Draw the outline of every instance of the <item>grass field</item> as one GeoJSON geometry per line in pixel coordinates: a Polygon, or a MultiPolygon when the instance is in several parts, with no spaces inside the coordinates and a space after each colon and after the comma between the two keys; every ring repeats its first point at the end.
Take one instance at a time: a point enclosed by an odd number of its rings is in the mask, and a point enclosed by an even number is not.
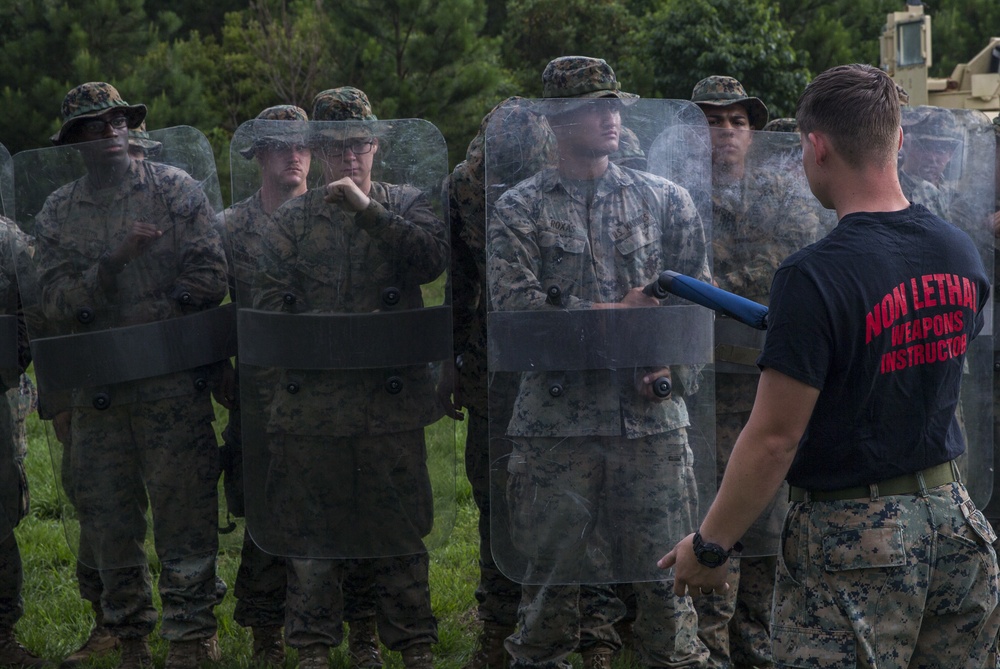
{"type": "MultiPolygon", "coordinates": [[[[89,633],[92,622],[89,604],[80,599],[74,574],[75,560],[66,541],[44,428],[33,414],[28,423],[30,449],[27,462],[32,496],[32,511],[16,530],[24,561],[25,579],[25,614],[17,628],[19,640],[35,652],[57,662],[81,644],[89,633]]],[[[473,593],[478,579],[477,559],[478,541],[476,530],[477,514],[462,466],[461,449],[457,448],[457,499],[454,529],[449,539],[432,551],[431,576],[432,604],[439,623],[439,643],[435,648],[435,666],[444,669],[457,669],[465,663],[473,650],[477,628],[473,593]]],[[[223,657],[222,667],[247,667],[251,652],[251,633],[231,620],[234,604],[232,589],[238,566],[242,528],[241,524],[234,533],[220,537],[219,572],[231,590],[216,611],[223,657]]],[[[162,667],[168,646],[155,635],[151,640],[157,665],[162,667]]],[[[343,646],[334,652],[332,667],[347,668],[348,662],[343,646]]],[[[398,654],[385,652],[386,666],[392,668],[403,667],[398,654]]],[[[634,666],[624,657],[616,660],[616,668],[625,669],[634,666]]],[[[109,669],[116,663],[113,657],[94,666],[109,669]]],[[[464,424],[458,423],[458,444],[464,443],[464,424]]],[[[225,425],[224,410],[220,409],[216,429],[225,425]]],[[[296,667],[295,653],[290,653],[285,666],[296,667]]]]}

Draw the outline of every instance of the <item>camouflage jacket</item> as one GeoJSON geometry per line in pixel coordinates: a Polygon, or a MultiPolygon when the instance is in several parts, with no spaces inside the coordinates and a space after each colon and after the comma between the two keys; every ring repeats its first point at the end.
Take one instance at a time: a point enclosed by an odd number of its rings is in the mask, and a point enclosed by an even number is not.
{"type": "MultiPolygon", "coordinates": [[[[490,296],[495,310],[588,309],[594,304],[619,302],[631,288],[645,286],[667,268],[703,280],[710,281],[705,232],[691,198],[685,190],[662,178],[610,164],[605,174],[594,182],[574,182],[561,178],[556,168],[546,169],[506,192],[498,201],[488,229],[488,253],[490,296]],[[548,303],[546,290],[554,284],[561,289],[561,305],[548,303]]],[[[571,372],[528,372],[523,375],[508,433],[513,436],[624,436],[635,438],[686,427],[689,423],[686,405],[678,392],[665,402],[650,402],[636,391],[636,369],[571,372]],[[554,375],[558,377],[566,392],[556,399],[547,392],[554,375]]],[[[691,391],[693,378],[683,384],[691,391]]]]}
{"type": "Polygon", "coordinates": [[[486,315],[487,311],[486,256],[485,240],[486,230],[485,185],[475,174],[468,161],[462,161],[446,180],[444,190],[448,197],[451,241],[451,267],[450,274],[453,311],[455,354],[462,357],[462,367],[458,370],[464,402],[481,416],[487,415],[486,315]]]}
{"type": "Polygon", "coordinates": [[[791,254],[817,240],[819,229],[818,203],[808,192],[804,193],[796,185],[794,179],[771,173],[759,173],[747,176],[732,187],[716,186],[712,194],[713,214],[712,229],[713,275],[719,287],[760,303],[767,304],[772,278],[780,263],[791,254]]]}
{"type": "MultiPolygon", "coordinates": [[[[768,171],[756,171],[728,187],[716,185],[712,192],[713,214],[713,273],[719,287],[760,303],[768,304],[772,276],[786,257],[816,240],[820,235],[819,203],[792,178],[768,171]]],[[[727,341],[724,316],[716,320],[717,410],[723,413],[749,411],[753,406],[759,371],[754,364],[761,349],[747,346],[745,342],[757,339],[762,343],[763,337],[748,329],[739,342],[727,341]],[[738,369],[747,373],[731,373],[738,369]]]]}
{"type": "Polygon", "coordinates": [[[899,174],[900,185],[904,195],[910,202],[922,204],[936,215],[949,221],[949,195],[946,190],[938,187],[923,178],[912,175],[900,169],[899,174]]]}
{"type": "Polygon", "coordinates": [[[262,249],[262,237],[271,217],[264,211],[260,191],[253,195],[227,208],[220,216],[218,221],[229,270],[230,291],[232,300],[242,307],[247,308],[251,306],[251,285],[262,249]]]}
{"type": "MultiPolygon", "coordinates": [[[[370,190],[371,205],[354,216],[323,200],[324,189],[313,190],[282,205],[272,216],[271,226],[263,238],[263,254],[252,286],[253,308],[288,313],[373,314],[386,308],[381,299],[383,289],[395,286],[402,295],[394,310],[423,308],[421,285],[441,276],[448,264],[448,235],[444,224],[434,213],[428,200],[416,188],[375,182],[370,190]]],[[[272,370],[275,376],[267,420],[268,432],[322,436],[340,436],[385,434],[424,427],[444,415],[436,396],[433,368],[426,366],[389,370],[272,370]],[[384,381],[391,375],[402,379],[402,390],[394,394],[387,391],[384,381]],[[295,393],[287,390],[294,383],[295,393]]]]}
{"type": "Polygon", "coordinates": [[[20,382],[19,376],[30,363],[31,359],[27,330],[22,311],[18,286],[19,275],[25,275],[24,279],[29,281],[32,274],[31,257],[33,250],[33,239],[22,231],[13,220],[0,216],[0,257],[2,264],[0,275],[0,315],[17,317],[17,369],[0,369],[0,381],[3,385],[3,389],[17,388],[20,382]]]}
{"type": "MultiPolygon", "coordinates": [[[[22,286],[29,327],[36,323],[32,335],[57,336],[98,331],[171,319],[218,306],[227,292],[227,265],[211,205],[198,182],[178,168],[149,161],[133,161],[119,185],[103,191],[96,190],[86,176],[56,190],[47,199],[36,220],[36,266],[38,281],[37,295],[29,296],[22,286]],[[102,255],[119,246],[137,219],[155,225],[163,234],[121,271],[109,291],[103,288],[97,275],[102,255]],[[85,306],[93,311],[93,320],[85,324],[77,316],[85,306]]],[[[117,404],[179,396],[197,391],[190,372],[178,372],[155,378],[115,385],[112,401],[117,404]]],[[[75,392],[72,406],[91,406],[90,392],[75,392]]]]}

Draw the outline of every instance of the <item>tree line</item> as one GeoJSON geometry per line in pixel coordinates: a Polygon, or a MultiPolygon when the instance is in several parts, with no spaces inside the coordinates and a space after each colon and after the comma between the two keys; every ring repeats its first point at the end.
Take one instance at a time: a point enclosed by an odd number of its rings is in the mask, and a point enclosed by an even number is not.
{"type": "MultiPolygon", "coordinates": [[[[309,110],[312,97],[323,89],[350,84],[367,91],[379,118],[425,118],[439,127],[447,140],[452,164],[461,159],[485,112],[508,95],[541,96],[541,70],[552,57],[573,54],[600,56],[612,65],[626,89],[646,97],[689,98],[694,83],[709,74],[731,74],[769,105],[772,117],[791,115],[799,92],[812,76],[837,63],[856,62],[878,63],[878,40],[887,12],[904,10],[905,0],[351,0],[53,0],[0,0],[0,104],[4,110],[0,141],[11,152],[49,146],[48,137],[58,129],[61,100],[72,86],[97,79],[115,84],[127,101],[149,106],[148,129],[191,124],[209,136],[222,166],[232,132],[270,104],[293,103],[309,110]]],[[[980,50],[992,33],[1000,34],[1000,4],[993,0],[935,0],[924,8],[934,21],[934,76],[945,76],[980,50]]]]}

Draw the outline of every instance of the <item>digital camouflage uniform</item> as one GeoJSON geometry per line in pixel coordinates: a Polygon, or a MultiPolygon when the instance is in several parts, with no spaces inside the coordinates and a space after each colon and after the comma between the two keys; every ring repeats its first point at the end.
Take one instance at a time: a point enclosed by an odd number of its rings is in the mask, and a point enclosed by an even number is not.
{"type": "MultiPolygon", "coordinates": [[[[234,587],[234,594],[237,600],[233,617],[239,625],[255,628],[279,628],[283,625],[285,612],[286,568],[284,558],[264,552],[253,541],[249,532],[245,531],[239,568],[234,587]]],[[[232,299],[242,307],[251,307],[251,283],[262,248],[261,239],[266,230],[270,217],[263,207],[261,192],[257,193],[227,208],[220,216],[230,274],[229,280],[232,299]]],[[[241,412],[238,404],[229,410],[229,421],[223,433],[224,444],[222,454],[226,501],[231,513],[239,517],[244,515],[245,501],[242,449],[241,412]]],[[[256,118],[271,120],[308,121],[305,111],[293,105],[281,105],[264,109],[256,118]]],[[[252,146],[242,157],[252,159],[255,154],[252,146]]]]}
{"type": "MultiPolygon", "coordinates": [[[[63,465],[63,486],[80,519],[80,545],[90,547],[79,559],[101,569],[103,623],[121,639],[145,638],[154,628],[157,618],[143,546],[146,533],[146,490],[153,517],[156,548],[162,569],[158,582],[164,614],[160,635],[172,641],[201,641],[215,636],[216,624],[213,608],[220,598],[215,578],[218,452],[211,423],[214,415],[206,379],[212,370],[199,369],[115,384],[101,389],[79,388],[68,395],[41,397],[45,417],[71,410],[71,441],[63,465]],[[95,409],[94,398],[99,389],[110,400],[106,409],[95,409]]],[[[99,192],[85,176],[52,192],[36,219],[36,262],[41,300],[27,318],[45,336],[79,331],[79,309],[92,308],[95,329],[151,323],[218,306],[226,291],[226,262],[208,199],[197,182],[177,168],[145,161],[132,161],[118,185],[99,192]],[[138,215],[162,230],[162,237],[116,275],[114,288],[105,291],[98,276],[103,254],[119,245],[138,215]]],[[[64,103],[64,126],[52,140],[62,144],[73,120],[86,117],[86,112],[120,107],[133,128],[143,119],[144,106],[128,106],[108,84],[86,84],[71,91],[64,103]],[[84,112],[73,117],[66,109],[84,112]]]]}
{"type": "MultiPolygon", "coordinates": [[[[427,648],[437,641],[436,622],[430,607],[427,554],[422,539],[431,529],[433,506],[423,429],[443,415],[429,367],[420,366],[397,369],[401,385],[396,394],[386,387],[384,370],[276,370],[277,378],[269,384],[266,423],[271,461],[267,484],[268,500],[289,523],[299,522],[307,527],[300,534],[335,537],[342,555],[368,559],[309,559],[309,545],[289,547],[298,557],[289,557],[285,641],[301,650],[334,647],[342,641],[343,579],[352,569],[369,569],[376,585],[379,636],[388,649],[403,651],[405,663],[409,648],[427,648]]],[[[368,209],[353,215],[324,200],[325,189],[315,189],[282,205],[273,215],[252,289],[254,309],[300,314],[371,313],[382,308],[381,294],[386,285],[399,287],[399,309],[422,308],[421,285],[441,276],[448,264],[447,230],[420,191],[410,186],[372,182],[368,209]]],[[[314,102],[313,120],[375,120],[364,93],[348,87],[320,93],[314,102]]]]}
{"type": "MultiPolygon", "coordinates": [[[[632,369],[569,371],[559,374],[564,392],[553,402],[550,373],[523,373],[507,434],[513,445],[507,494],[513,544],[522,554],[530,556],[533,582],[544,582],[565,550],[584,563],[587,553],[562,546],[562,537],[585,537],[607,531],[557,505],[560,490],[577,490],[581,499],[597,499],[605,489],[608,516],[615,517],[616,487],[628,486],[628,495],[662,500],[659,517],[638,519],[635,542],[648,541],[647,533],[676,533],[692,524],[694,505],[692,454],[685,435],[689,420],[680,388],[693,389],[695,378],[674,372],[674,395],[659,404],[639,397],[632,369]],[[612,474],[624,465],[625,481],[612,474]]],[[[610,164],[604,174],[592,182],[571,182],[549,167],[508,191],[497,202],[489,228],[488,258],[491,301],[496,310],[531,310],[552,308],[545,289],[554,284],[562,288],[560,308],[581,309],[596,303],[618,302],[631,288],[646,285],[666,266],[702,280],[710,280],[704,227],[687,192],[662,178],[610,164]]],[[[610,626],[623,616],[626,608],[607,586],[609,604],[598,609],[582,603],[580,585],[523,585],[518,630],[506,643],[515,667],[568,667],[566,656],[577,648],[581,626],[610,626]]],[[[705,650],[696,637],[696,618],[689,598],[675,598],[669,580],[635,584],[638,617],[633,630],[647,666],[680,666],[699,661],[705,650]]],[[[547,97],[580,97],[628,96],[620,93],[611,68],[601,60],[566,56],[549,63],[543,76],[547,97]]],[[[619,645],[615,634],[607,642],[611,651],[619,645]]]]}
{"type": "MultiPolygon", "coordinates": [[[[759,303],[766,304],[774,271],[787,256],[817,239],[818,222],[811,194],[798,188],[794,180],[765,166],[751,165],[748,152],[744,176],[737,181],[712,183],[712,223],[713,275],[718,287],[759,303]]],[[[712,668],[773,666],[770,649],[770,612],[775,566],[776,543],[766,538],[778,536],[787,505],[787,489],[781,489],[769,508],[742,539],[751,556],[760,551],[764,556],[734,558],[727,563],[729,589],[694,599],[699,618],[699,635],[712,652],[709,664],[712,668]]],[[[760,347],[745,347],[723,339],[718,327],[728,325],[726,316],[717,316],[716,354],[716,454],[717,476],[720,483],[737,437],[749,418],[760,374],[755,364],[760,347]]],[[[700,105],[743,104],[750,113],[753,130],[780,128],[777,122],[767,122],[767,111],[760,99],[748,97],[742,85],[732,77],[714,76],[697,83],[691,99],[700,105]]],[[[757,143],[767,147],[763,136],[757,143]]]]}
{"type": "MultiPolygon", "coordinates": [[[[536,172],[554,159],[554,139],[544,118],[515,107],[504,120],[509,132],[529,139],[518,146],[528,147],[528,153],[502,156],[493,163],[507,167],[502,172],[490,174],[488,188],[484,159],[487,124],[509,99],[498,105],[484,117],[478,133],[469,145],[465,160],[458,164],[445,183],[451,231],[451,287],[453,304],[454,338],[459,395],[468,411],[467,436],[465,446],[465,468],[479,512],[479,557],[480,579],[475,594],[480,619],[484,626],[472,667],[501,668],[505,662],[502,642],[514,629],[522,589],[499,570],[493,557],[491,543],[491,495],[503,495],[505,481],[494,480],[491,493],[491,457],[499,457],[504,444],[503,435],[490,435],[490,416],[509,416],[516,388],[500,389],[501,380],[495,378],[489,392],[486,351],[488,294],[486,262],[486,234],[487,196],[493,201],[508,188],[536,172]]],[[[505,150],[500,141],[489,150],[505,150]]],[[[506,527],[502,521],[493,527],[506,527]]]]}
{"type": "MultiPolygon", "coordinates": [[[[4,340],[4,345],[17,345],[17,368],[0,370],[0,382],[6,390],[0,402],[0,512],[0,663],[19,661],[24,666],[35,663],[13,637],[14,626],[23,615],[24,605],[22,594],[23,575],[21,558],[14,528],[29,511],[29,492],[24,460],[27,450],[27,441],[24,437],[24,423],[19,417],[27,407],[22,400],[23,370],[31,360],[23,320],[19,319],[16,342],[4,340]]],[[[30,239],[11,221],[0,214],[0,314],[13,317],[19,313],[19,298],[14,265],[30,248],[30,239]]],[[[37,659],[39,666],[44,661],[37,659]]]]}
{"type": "MultiPolygon", "coordinates": [[[[933,144],[949,143],[956,146],[961,140],[962,136],[958,124],[950,111],[933,107],[921,106],[904,110],[902,121],[904,136],[903,152],[913,149],[914,144],[920,142],[929,142],[933,144]]],[[[954,188],[945,181],[935,184],[916,174],[907,173],[901,163],[899,173],[899,180],[905,197],[912,202],[920,203],[945,220],[952,221],[950,209],[955,196],[954,188]]]]}

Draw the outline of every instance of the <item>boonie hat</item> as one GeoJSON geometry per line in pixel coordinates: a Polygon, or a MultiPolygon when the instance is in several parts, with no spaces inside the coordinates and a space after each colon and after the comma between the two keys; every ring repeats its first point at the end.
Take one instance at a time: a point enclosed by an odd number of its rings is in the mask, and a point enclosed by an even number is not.
{"type": "Polygon", "coordinates": [[[910,137],[925,142],[947,143],[954,148],[963,140],[963,133],[953,114],[946,109],[930,106],[921,105],[912,108],[902,115],[901,122],[905,137],[910,137]]]}
{"type": "Polygon", "coordinates": [[[110,109],[120,109],[127,119],[127,128],[136,129],[145,119],[147,108],[144,104],[130,105],[124,101],[115,87],[106,82],[89,82],[71,89],[64,98],[61,108],[63,123],[59,132],[49,138],[56,145],[65,142],[68,133],[73,127],[81,122],[99,117],[110,109]]]}
{"type": "Polygon", "coordinates": [[[796,118],[778,118],[767,122],[762,129],[763,131],[774,132],[784,132],[793,133],[798,131],[798,126],[796,118]]]}
{"type": "Polygon", "coordinates": [[[159,152],[162,147],[162,143],[151,139],[149,134],[146,130],[146,125],[144,120],[137,128],[128,130],[128,140],[130,147],[136,147],[142,150],[147,157],[153,156],[159,152]]]}
{"type": "Polygon", "coordinates": [[[768,111],[766,105],[758,98],[748,96],[742,84],[734,78],[727,76],[713,75],[698,82],[693,89],[691,101],[699,105],[722,107],[737,104],[741,104],[746,107],[751,127],[756,130],[761,130],[768,121],[768,111]]]}

